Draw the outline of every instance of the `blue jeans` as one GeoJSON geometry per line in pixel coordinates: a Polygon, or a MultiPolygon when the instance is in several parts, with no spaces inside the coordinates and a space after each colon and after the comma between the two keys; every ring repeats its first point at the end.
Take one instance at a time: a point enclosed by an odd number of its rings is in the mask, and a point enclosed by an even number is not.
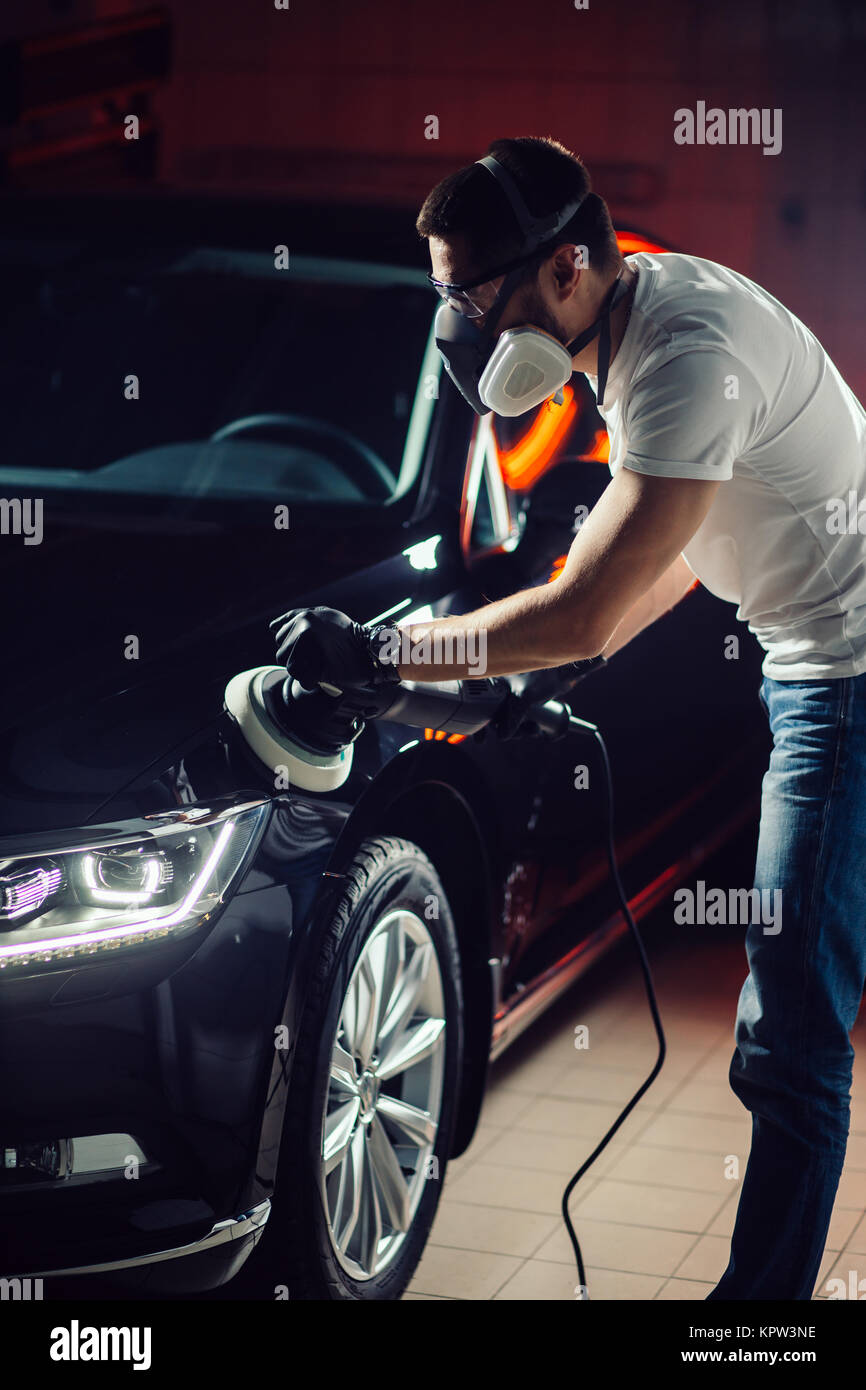
{"type": "Polygon", "coordinates": [[[773,750],[763,784],[755,884],[774,903],[773,890],[781,888],[781,930],[765,929],[766,918],[750,924],[745,935],[749,973],[740,992],[729,1081],[735,1093],[752,1115],[751,1151],[743,1179],[728,1266],[708,1300],[809,1300],[813,1293],[846,1150],[849,1125],[853,1048],[848,1036],[857,1016],[866,976],[866,673],[827,682],[763,680],[760,693],[773,736],[773,750]]]}

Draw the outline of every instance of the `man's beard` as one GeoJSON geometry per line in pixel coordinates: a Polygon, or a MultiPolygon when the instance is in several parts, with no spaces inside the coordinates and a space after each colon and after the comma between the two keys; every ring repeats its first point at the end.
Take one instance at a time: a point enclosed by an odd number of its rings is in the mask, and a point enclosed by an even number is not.
{"type": "Polygon", "coordinates": [[[526,323],[541,329],[557,340],[561,345],[566,346],[570,339],[567,331],[562,328],[548,308],[537,285],[532,285],[528,292],[524,309],[526,323]]]}

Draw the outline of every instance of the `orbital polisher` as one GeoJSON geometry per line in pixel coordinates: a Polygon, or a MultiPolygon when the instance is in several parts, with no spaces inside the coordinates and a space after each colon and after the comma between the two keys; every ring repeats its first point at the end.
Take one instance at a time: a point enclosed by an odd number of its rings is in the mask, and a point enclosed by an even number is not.
{"type": "Polygon", "coordinates": [[[425,683],[403,682],[378,686],[360,686],[343,690],[324,683],[309,691],[288,676],[284,667],[265,666],[241,673],[231,680],[225,692],[226,706],[250,748],[269,769],[286,768],[293,784],[304,790],[320,792],[334,790],[345,782],[351,770],[353,745],[369,719],[381,719],[438,732],[468,735],[480,732],[493,721],[508,699],[518,694],[526,704],[525,731],[559,738],[575,726],[588,733],[595,727],[573,716],[568,706],[547,696],[577,682],[573,664],[507,680],[501,677],[425,683]]]}

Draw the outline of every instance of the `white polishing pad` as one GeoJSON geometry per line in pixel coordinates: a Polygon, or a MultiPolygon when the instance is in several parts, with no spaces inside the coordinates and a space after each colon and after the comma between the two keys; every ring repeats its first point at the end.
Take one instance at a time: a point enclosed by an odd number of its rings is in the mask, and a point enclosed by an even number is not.
{"type": "Polygon", "coordinates": [[[314,753],[296,744],[272,719],[264,702],[262,688],[264,679],[275,670],[285,676],[284,667],[265,666],[240,673],[232,678],[225,690],[225,704],[246,742],[258,758],[274,772],[286,771],[290,783],[304,790],[323,792],[338,788],[346,781],[352,766],[353,744],[336,753],[323,755],[314,753]]]}

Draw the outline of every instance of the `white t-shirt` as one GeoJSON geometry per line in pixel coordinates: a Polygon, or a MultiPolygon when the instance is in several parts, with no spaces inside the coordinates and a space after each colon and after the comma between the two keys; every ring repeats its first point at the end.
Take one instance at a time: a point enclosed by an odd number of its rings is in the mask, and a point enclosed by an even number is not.
{"type": "Polygon", "coordinates": [[[629,324],[609,371],[602,414],[610,436],[610,473],[624,465],[643,474],[724,480],[702,524],[682,552],[689,568],[713,594],[738,604],[738,612],[765,649],[764,674],[784,681],[838,678],[866,671],[866,536],[858,531],[857,499],[866,500],[866,413],[810,330],[770,294],[744,276],[711,261],[677,253],[638,253],[626,259],[639,273],[629,324]]]}

